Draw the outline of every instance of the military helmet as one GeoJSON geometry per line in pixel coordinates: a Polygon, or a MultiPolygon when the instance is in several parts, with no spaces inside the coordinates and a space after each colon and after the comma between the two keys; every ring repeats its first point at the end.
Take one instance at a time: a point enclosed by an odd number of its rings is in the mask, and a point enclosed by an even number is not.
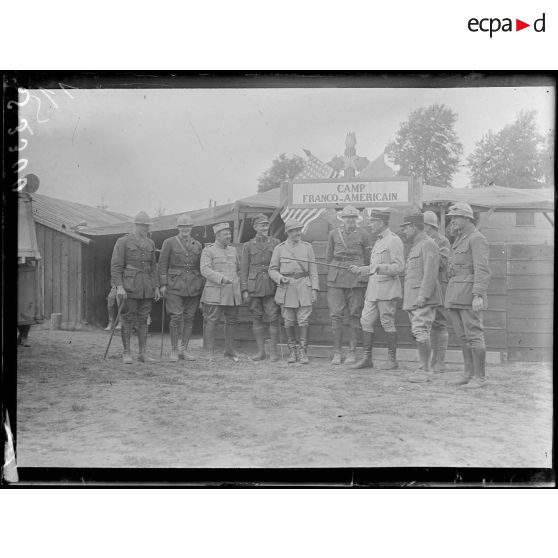
{"type": "Polygon", "coordinates": [[[177,228],[181,226],[193,226],[193,222],[190,216],[183,214],[177,219],[177,223],[176,226],[177,228]]]}
{"type": "Polygon", "coordinates": [[[304,227],[303,226],[298,220],[294,219],[288,219],[285,223],[285,232],[288,232],[292,230],[298,229],[302,229],[304,227]]]}
{"type": "Polygon", "coordinates": [[[447,215],[450,216],[460,216],[468,218],[474,221],[474,216],[473,211],[470,205],[466,203],[462,202],[457,202],[449,208],[447,215]]]}
{"type": "Polygon", "coordinates": [[[226,223],[220,223],[213,226],[214,235],[215,234],[223,230],[230,230],[231,228],[229,224],[229,223],[224,222],[226,223]]]}
{"type": "Polygon", "coordinates": [[[410,214],[404,217],[404,219],[401,226],[412,225],[423,225],[424,223],[424,215],[421,213],[418,213],[414,214],[410,214]]]}
{"type": "Polygon", "coordinates": [[[434,227],[439,228],[437,215],[432,211],[428,210],[423,213],[424,223],[425,225],[429,225],[434,227]]]}
{"type": "Polygon", "coordinates": [[[151,225],[151,220],[149,216],[146,212],[142,211],[138,212],[140,213],[137,213],[134,219],[134,224],[151,225]]]}
{"type": "Polygon", "coordinates": [[[340,213],[340,217],[358,217],[359,215],[359,211],[355,207],[351,205],[346,205],[340,213]]]}
{"type": "Polygon", "coordinates": [[[265,214],[261,213],[257,215],[256,215],[253,221],[253,226],[255,226],[262,223],[265,223],[269,224],[269,219],[265,214]]]}

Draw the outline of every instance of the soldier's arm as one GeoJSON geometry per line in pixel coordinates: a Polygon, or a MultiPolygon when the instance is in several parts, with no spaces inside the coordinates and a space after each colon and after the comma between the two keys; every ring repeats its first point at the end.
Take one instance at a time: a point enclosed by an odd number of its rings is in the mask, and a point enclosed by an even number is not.
{"type": "Polygon", "coordinates": [[[169,239],[164,239],[159,258],[158,270],[159,274],[159,282],[161,286],[166,286],[168,281],[167,278],[167,274],[169,265],[170,255],[171,249],[169,239]]]}
{"type": "Polygon", "coordinates": [[[474,270],[473,295],[478,296],[485,296],[487,293],[490,276],[491,274],[489,266],[489,249],[487,240],[483,237],[478,236],[471,239],[470,244],[472,253],[474,270]]]}
{"type": "Polygon", "coordinates": [[[125,241],[121,236],[116,242],[114,247],[112,256],[111,261],[111,282],[116,288],[123,285],[124,257],[125,253],[125,241]]]}
{"type": "Polygon", "coordinates": [[[319,278],[317,268],[315,261],[315,256],[312,245],[310,243],[308,246],[308,260],[313,263],[309,263],[309,273],[311,281],[311,286],[313,290],[319,290],[319,278]]]}
{"type": "Polygon", "coordinates": [[[361,233],[362,239],[361,241],[363,250],[364,264],[368,266],[370,264],[370,260],[372,245],[371,237],[367,231],[361,228],[361,233]]]}
{"type": "Polygon", "coordinates": [[[240,285],[241,291],[247,291],[248,289],[247,283],[249,270],[250,258],[249,248],[246,242],[245,244],[242,245],[241,250],[240,276],[240,285]]]}
{"type": "Polygon", "coordinates": [[[281,275],[279,271],[280,267],[280,247],[276,246],[273,251],[268,270],[268,275],[274,282],[278,284],[280,283],[281,275]]]}
{"type": "Polygon", "coordinates": [[[335,244],[334,237],[333,237],[335,229],[331,231],[330,230],[328,237],[328,241],[326,255],[326,262],[330,264],[333,259],[334,251],[335,244]]]}
{"type": "Polygon", "coordinates": [[[439,267],[439,247],[433,242],[428,242],[422,247],[423,257],[423,277],[419,293],[419,295],[427,299],[431,297],[435,290],[438,277],[439,267]]]}
{"type": "Polygon", "coordinates": [[[390,263],[386,264],[379,264],[377,273],[380,275],[393,275],[393,276],[401,274],[404,270],[404,254],[403,243],[399,237],[395,236],[390,242],[388,246],[388,250],[390,255],[390,263]]]}
{"type": "Polygon", "coordinates": [[[200,262],[200,271],[203,276],[210,281],[215,282],[213,283],[221,284],[225,274],[213,270],[212,254],[209,248],[205,248],[202,252],[200,262]]]}

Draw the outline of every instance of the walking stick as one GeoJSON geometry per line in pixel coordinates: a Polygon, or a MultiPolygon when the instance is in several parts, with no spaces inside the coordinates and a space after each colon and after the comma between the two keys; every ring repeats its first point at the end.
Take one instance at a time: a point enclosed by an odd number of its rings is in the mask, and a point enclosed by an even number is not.
{"type": "MultiPolygon", "coordinates": [[[[291,260],[300,262],[309,263],[313,263],[317,265],[320,265],[328,267],[337,268],[347,270],[349,270],[349,268],[345,266],[316,261],[312,261],[304,259],[293,258],[291,257],[281,256],[281,259],[287,260],[291,260]]],[[[370,275],[370,276],[375,274],[376,272],[368,274],[370,275]]]]}
{"type": "Polygon", "coordinates": [[[160,352],[160,356],[161,362],[163,359],[163,352],[164,328],[165,308],[165,304],[164,297],[161,298],[162,302],[162,309],[161,330],[161,339],[160,352]]]}
{"type": "Polygon", "coordinates": [[[103,360],[106,360],[107,355],[110,347],[115,330],[120,318],[121,312],[125,302],[123,298],[118,309],[117,315],[113,324],[109,341],[104,354],[103,360]]]}

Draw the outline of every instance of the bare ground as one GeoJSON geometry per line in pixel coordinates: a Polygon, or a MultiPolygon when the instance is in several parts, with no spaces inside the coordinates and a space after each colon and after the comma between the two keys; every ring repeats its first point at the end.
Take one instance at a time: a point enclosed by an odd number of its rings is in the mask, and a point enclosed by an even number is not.
{"type": "MultiPolygon", "coordinates": [[[[460,372],[447,372],[430,384],[412,384],[405,380],[413,365],[405,362],[401,371],[350,370],[342,366],[330,366],[328,358],[315,359],[307,366],[251,361],[246,355],[237,363],[220,356],[211,364],[196,341],[192,352],[199,360],[192,362],[123,365],[120,360],[120,339],[116,334],[108,359],[101,360],[109,335],[104,331],[73,332],[32,329],[30,336],[31,348],[18,347],[18,466],[34,467],[296,467],[551,467],[552,442],[552,374],[550,365],[518,363],[487,367],[490,383],[485,389],[468,391],[451,385],[460,372]]],[[[158,357],[158,337],[149,339],[151,357],[158,357]]]]}

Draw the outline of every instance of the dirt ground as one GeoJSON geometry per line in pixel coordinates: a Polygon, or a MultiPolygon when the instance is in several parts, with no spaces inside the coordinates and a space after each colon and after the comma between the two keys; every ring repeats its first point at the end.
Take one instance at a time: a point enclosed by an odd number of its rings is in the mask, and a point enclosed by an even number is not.
{"type": "MultiPolygon", "coordinates": [[[[220,356],[212,364],[203,353],[198,339],[191,352],[199,359],[195,363],[123,365],[120,360],[121,341],[116,334],[107,361],[101,360],[109,335],[102,330],[75,332],[32,329],[29,337],[32,347],[18,347],[18,465],[29,467],[402,467],[414,466],[463,467],[551,467],[552,377],[550,365],[518,363],[487,367],[490,384],[484,389],[467,391],[449,384],[459,377],[459,371],[448,372],[429,384],[412,384],[405,380],[414,365],[405,362],[399,371],[351,370],[341,366],[330,366],[327,358],[314,358],[308,366],[252,362],[246,355],[237,363],[220,356]]],[[[151,357],[158,357],[159,337],[149,336],[151,357]]]]}

